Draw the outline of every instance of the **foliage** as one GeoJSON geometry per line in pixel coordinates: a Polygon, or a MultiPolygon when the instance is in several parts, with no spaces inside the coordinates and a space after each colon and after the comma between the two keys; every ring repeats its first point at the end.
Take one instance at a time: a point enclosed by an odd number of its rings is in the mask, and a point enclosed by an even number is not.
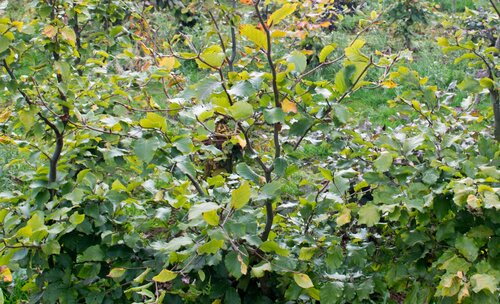
{"type": "Polygon", "coordinates": [[[430,10],[429,5],[426,1],[416,0],[398,0],[388,9],[387,16],[387,21],[395,27],[395,33],[404,38],[404,44],[406,48],[411,49],[412,47],[412,39],[416,30],[418,25],[425,24],[429,21],[430,10]]]}
{"type": "MultiPolygon", "coordinates": [[[[459,88],[472,94],[488,93],[491,101],[493,112],[493,122],[494,135],[497,140],[500,140],[500,106],[499,81],[500,69],[498,63],[498,57],[500,45],[500,35],[492,36],[499,23],[500,17],[500,12],[493,2],[491,4],[491,11],[487,12],[475,12],[468,10],[463,15],[465,25],[468,30],[459,29],[453,32],[450,38],[443,37],[438,39],[438,43],[446,53],[453,52],[459,52],[462,54],[455,59],[454,63],[457,64],[463,61],[467,62],[469,66],[473,68],[473,74],[466,78],[459,84],[459,88]],[[476,20],[479,28],[470,28],[471,18],[476,20]]],[[[444,22],[444,26],[450,26],[450,22],[444,22]]]]}
{"type": "Polygon", "coordinates": [[[26,283],[22,288],[32,302],[53,303],[223,303],[306,303],[318,300],[322,303],[497,303],[499,282],[498,213],[500,206],[500,148],[485,127],[491,118],[474,110],[472,93],[458,110],[450,105],[454,91],[442,90],[406,66],[412,59],[411,51],[367,53],[361,34],[380,22],[381,14],[372,11],[360,24],[359,34],[343,48],[332,42],[315,51],[300,46],[300,41],[323,29],[316,1],[271,1],[273,10],[264,15],[265,2],[251,1],[203,3],[210,34],[203,40],[183,32],[162,38],[152,16],[152,9],[133,1],[107,2],[87,0],[73,1],[35,2],[36,15],[27,21],[0,19],[0,58],[2,62],[2,99],[8,101],[0,116],[2,143],[17,147],[28,166],[23,177],[26,190],[0,193],[0,249],[1,281],[12,281],[12,273],[26,272],[26,283]],[[377,94],[388,88],[397,95],[388,104],[412,118],[406,125],[381,130],[355,120],[354,110],[344,105],[356,92],[368,90],[377,94]],[[182,73],[184,66],[194,67],[199,75],[194,82],[182,73]],[[311,77],[318,71],[328,67],[335,71],[322,77],[311,77]],[[313,54],[318,61],[307,60],[313,54]]]}

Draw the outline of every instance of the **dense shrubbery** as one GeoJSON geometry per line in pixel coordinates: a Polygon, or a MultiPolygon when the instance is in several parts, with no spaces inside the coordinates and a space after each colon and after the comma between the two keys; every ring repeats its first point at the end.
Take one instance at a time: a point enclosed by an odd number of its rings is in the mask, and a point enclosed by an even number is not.
{"type": "MultiPolygon", "coordinates": [[[[427,78],[406,67],[412,52],[366,54],[365,42],[360,34],[342,50],[332,43],[319,49],[291,48],[324,28],[316,1],[273,1],[275,9],[264,16],[264,3],[248,1],[213,3],[204,3],[210,30],[206,39],[182,33],[163,38],[151,14],[160,14],[132,1],[104,8],[99,0],[72,1],[36,2],[34,19],[20,21],[1,18],[0,55],[3,70],[0,97],[8,103],[0,115],[0,143],[18,147],[22,157],[10,163],[25,162],[28,166],[20,177],[24,188],[0,194],[0,252],[1,278],[8,283],[14,273],[27,279],[23,289],[35,303],[115,303],[119,302],[178,303],[342,303],[497,303],[499,270],[500,148],[489,127],[493,114],[477,112],[474,96],[498,92],[498,50],[463,41],[443,38],[438,42],[449,51],[465,50],[472,65],[487,65],[491,72],[480,79],[467,79],[457,87],[469,94],[458,109],[449,104],[457,93],[434,86],[427,78]],[[374,94],[390,88],[398,96],[388,103],[410,119],[402,126],[384,129],[359,121],[345,103],[356,90],[373,90],[374,94]],[[310,76],[326,67],[335,67],[335,73],[318,79],[310,76]],[[311,157],[310,147],[317,149],[317,157],[311,157]],[[194,77],[185,70],[196,69],[194,77]]],[[[368,31],[379,23],[381,17],[374,11],[361,22],[360,32],[368,31]]]]}

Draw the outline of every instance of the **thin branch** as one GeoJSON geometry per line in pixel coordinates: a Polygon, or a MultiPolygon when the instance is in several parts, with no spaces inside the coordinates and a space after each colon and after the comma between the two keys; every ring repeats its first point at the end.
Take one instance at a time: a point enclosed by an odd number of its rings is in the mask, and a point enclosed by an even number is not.
{"type": "MultiPolygon", "coordinates": [[[[280,95],[277,83],[277,76],[276,67],[273,61],[272,56],[272,51],[271,34],[269,28],[263,18],[259,8],[260,0],[255,2],[254,7],[260,23],[266,35],[266,41],[267,47],[265,51],[268,63],[271,71],[272,79],[272,86],[275,102],[275,107],[281,108],[281,104],[280,95]]],[[[279,141],[279,133],[281,130],[281,123],[274,123],[274,133],[273,137],[275,149],[275,158],[279,158],[281,154],[281,147],[279,141]]]]}
{"type": "Polygon", "coordinates": [[[500,17],[500,12],[496,5],[495,4],[493,0],[489,0],[489,1],[499,17],[500,17]]]}

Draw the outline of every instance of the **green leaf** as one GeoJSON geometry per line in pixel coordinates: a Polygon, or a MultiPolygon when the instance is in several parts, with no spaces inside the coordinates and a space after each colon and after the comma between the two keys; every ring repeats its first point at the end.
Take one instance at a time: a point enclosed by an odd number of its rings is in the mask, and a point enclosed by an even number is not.
{"type": "Polygon", "coordinates": [[[294,64],[295,68],[294,69],[297,73],[301,73],[305,71],[307,64],[307,58],[302,52],[298,51],[293,51],[289,56],[288,54],[287,61],[289,63],[294,64]]]}
{"type": "Polygon", "coordinates": [[[460,90],[467,91],[473,93],[478,93],[482,91],[482,86],[481,88],[480,82],[470,77],[467,77],[459,84],[457,86],[460,90]]]}
{"type": "Polygon", "coordinates": [[[314,124],[314,121],[308,118],[303,118],[294,123],[291,127],[289,133],[290,136],[295,136],[299,137],[304,135],[309,128],[314,124]]]}
{"type": "Polygon", "coordinates": [[[230,287],[225,291],[224,302],[224,303],[228,303],[241,304],[241,299],[239,294],[235,288],[230,287]]]}
{"type": "Polygon", "coordinates": [[[270,263],[268,262],[266,262],[262,264],[261,265],[252,267],[251,272],[252,277],[259,278],[263,277],[264,276],[266,271],[271,271],[272,269],[272,267],[270,263]]]}
{"type": "Polygon", "coordinates": [[[224,260],[224,265],[225,263],[226,268],[231,275],[237,279],[238,279],[243,275],[247,273],[247,266],[241,255],[235,251],[230,251],[226,256],[224,260]]]}
{"type": "Polygon", "coordinates": [[[236,167],[236,171],[238,175],[239,175],[245,179],[253,182],[257,184],[259,184],[261,179],[260,180],[260,176],[255,173],[246,163],[239,163],[236,167]]]}
{"type": "Polygon", "coordinates": [[[159,141],[155,138],[150,138],[152,139],[139,139],[135,142],[134,147],[134,152],[138,158],[147,163],[151,162],[157,149],[158,149],[160,145],[159,141]]]}
{"type": "Polygon", "coordinates": [[[293,276],[294,280],[297,284],[299,286],[302,288],[306,289],[314,287],[314,285],[311,280],[307,274],[299,273],[294,273],[293,276]]]}
{"type": "Polygon", "coordinates": [[[266,199],[273,199],[279,195],[281,188],[283,185],[281,182],[277,181],[273,181],[273,182],[265,184],[261,189],[260,197],[266,199]]]}
{"type": "Polygon", "coordinates": [[[219,209],[220,207],[218,204],[210,202],[206,202],[206,203],[197,204],[192,206],[191,207],[189,211],[188,218],[188,220],[192,220],[200,217],[204,214],[202,213],[208,212],[219,209]]]}
{"type": "Polygon", "coordinates": [[[361,224],[365,224],[369,227],[371,227],[378,223],[380,219],[380,217],[378,209],[375,205],[371,204],[367,204],[363,206],[362,206],[359,211],[359,223],[361,224]]]}
{"type": "Polygon", "coordinates": [[[82,254],[77,257],[77,262],[81,263],[82,262],[91,262],[104,261],[104,259],[105,255],[100,245],[95,245],[87,248],[82,254]]]}
{"type": "Polygon", "coordinates": [[[223,246],[224,244],[224,240],[212,240],[198,247],[197,252],[200,254],[214,254],[218,252],[223,246]]]}
{"type": "Polygon", "coordinates": [[[252,25],[246,24],[240,26],[240,32],[242,36],[256,44],[259,47],[265,50],[267,50],[268,49],[267,44],[267,38],[265,32],[259,29],[252,25]]]}
{"type": "Polygon", "coordinates": [[[343,283],[339,282],[329,282],[324,285],[320,290],[320,295],[321,303],[326,304],[337,304],[341,303],[342,298],[343,294],[343,283]]]}
{"type": "Polygon", "coordinates": [[[468,260],[472,262],[476,260],[478,256],[478,254],[479,248],[475,245],[474,240],[469,238],[465,236],[459,236],[455,242],[455,246],[462,255],[468,260]]]}
{"type": "Polygon", "coordinates": [[[479,293],[481,290],[485,290],[485,289],[494,294],[497,290],[498,280],[495,276],[487,274],[476,274],[471,277],[471,284],[475,293],[479,293]]]}
{"type": "Polygon", "coordinates": [[[297,4],[285,4],[279,9],[272,13],[267,22],[267,25],[270,26],[278,24],[280,22],[295,11],[297,7],[297,4]]]}
{"type": "Polygon", "coordinates": [[[0,53],[8,49],[10,45],[10,40],[4,36],[2,34],[0,37],[0,53]]]}
{"type": "Polygon", "coordinates": [[[231,194],[231,207],[237,210],[242,208],[249,202],[251,194],[251,188],[249,183],[247,182],[243,182],[240,186],[239,188],[233,190],[231,194]]]}
{"type": "Polygon", "coordinates": [[[265,109],[263,112],[265,121],[269,124],[282,123],[284,122],[286,115],[281,108],[274,107],[276,108],[269,109],[265,109]]]}
{"type": "Polygon", "coordinates": [[[163,283],[168,282],[173,280],[177,277],[177,273],[171,271],[167,269],[163,269],[160,273],[152,278],[152,280],[156,282],[163,283]]]}
{"type": "Polygon", "coordinates": [[[386,151],[381,153],[379,157],[373,162],[373,164],[375,168],[378,172],[384,172],[389,171],[390,168],[393,162],[393,157],[391,153],[386,151]]]}
{"type": "Polygon", "coordinates": [[[265,252],[274,252],[278,254],[279,255],[287,257],[290,253],[288,249],[282,248],[274,241],[270,240],[264,242],[260,245],[260,249],[265,252]]]}
{"type": "Polygon", "coordinates": [[[229,109],[233,118],[236,120],[242,120],[248,118],[253,115],[253,106],[248,103],[243,101],[239,101],[235,103],[229,108],[229,109]]]}
{"type": "Polygon", "coordinates": [[[61,247],[58,241],[56,240],[50,240],[41,246],[43,252],[47,255],[56,255],[60,254],[60,251],[61,247]]]}
{"type": "Polygon", "coordinates": [[[325,46],[320,52],[319,56],[318,56],[320,64],[321,63],[323,63],[329,54],[335,50],[337,46],[337,44],[333,43],[335,44],[330,44],[325,46]]]}
{"type": "Polygon", "coordinates": [[[280,158],[276,158],[274,162],[275,172],[277,176],[282,177],[285,175],[288,164],[285,158],[279,157],[280,158]]]}

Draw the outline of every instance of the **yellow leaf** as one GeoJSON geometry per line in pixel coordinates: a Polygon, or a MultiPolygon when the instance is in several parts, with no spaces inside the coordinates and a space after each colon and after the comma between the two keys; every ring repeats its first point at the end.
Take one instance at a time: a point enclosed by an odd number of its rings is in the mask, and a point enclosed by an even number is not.
{"type": "Polygon", "coordinates": [[[11,25],[16,27],[18,31],[22,31],[23,23],[23,22],[18,21],[14,21],[11,23],[13,24],[11,25]]]}
{"type": "Polygon", "coordinates": [[[11,113],[12,112],[8,109],[5,109],[4,111],[0,113],[0,123],[3,122],[4,122],[10,117],[11,113]]]}
{"type": "Polygon", "coordinates": [[[390,80],[388,80],[383,82],[382,81],[382,86],[385,88],[393,88],[397,87],[397,85],[394,81],[390,80]]]}
{"type": "Polygon", "coordinates": [[[267,40],[266,35],[264,31],[260,30],[254,26],[252,25],[246,24],[240,26],[240,32],[242,36],[243,36],[257,45],[257,46],[266,50],[268,49],[267,44],[267,40]]]}
{"type": "Polygon", "coordinates": [[[239,253],[237,257],[237,258],[240,263],[241,267],[240,265],[240,270],[243,275],[246,275],[247,273],[248,267],[245,263],[243,259],[239,253]]]}
{"type": "Polygon", "coordinates": [[[277,24],[280,22],[295,11],[298,4],[285,4],[279,9],[272,13],[267,22],[268,27],[269,26],[277,24]]]}
{"type": "Polygon", "coordinates": [[[421,111],[421,104],[416,100],[412,100],[412,105],[415,110],[420,111],[421,111]]]}
{"type": "Polygon", "coordinates": [[[8,267],[3,265],[4,266],[0,266],[0,279],[1,279],[5,282],[12,282],[13,278],[12,279],[12,274],[9,268],[8,267]]]}
{"type": "Polygon", "coordinates": [[[160,58],[158,63],[160,67],[164,67],[165,68],[169,71],[179,66],[180,65],[179,63],[174,57],[168,56],[169,57],[164,57],[160,58]]]}
{"type": "Polygon", "coordinates": [[[286,113],[291,113],[289,112],[296,113],[297,113],[297,107],[295,103],[288,100],[289,99],[284,99],[282,103],[282,110],[286,113]]]}
{"type": "Polygon", "coordinates": [[[203,218],[209,225],[213,226],[217,226],[219,223],[219,217],[217,213],[217,210],[210,210],[212,211],[204,212],[202,215],[203,218]]]}
{"type": "Polygon", "coordinates": [[[155,282],[163,283],[168,282],[173,280],[177,277],[177,273],[171,271],[167,269],[163,269],[160,273],[152,278],[155,282]]]}
{"type": "Polygon", "coordinates": [[[377,18],[378,16],[378,15],[376,11],[372,11],[370,15],[370,18],[373,20],[377,18]]]}
{"type": "Polygon", "coordinates": [[[247,145],[246,140],[239,135],[235,136],[235,137],[238,142],[238,143],[243,150],[246,146],[247,145]]]}
{"type": "Polygon", "coordinates": [[[294,279],[298,286],[299,286],[302,288],[306,289],[314,287],[314,286],[310,278],[307,274],[299,273],[294,273],[293,276],[294,279]]]}

